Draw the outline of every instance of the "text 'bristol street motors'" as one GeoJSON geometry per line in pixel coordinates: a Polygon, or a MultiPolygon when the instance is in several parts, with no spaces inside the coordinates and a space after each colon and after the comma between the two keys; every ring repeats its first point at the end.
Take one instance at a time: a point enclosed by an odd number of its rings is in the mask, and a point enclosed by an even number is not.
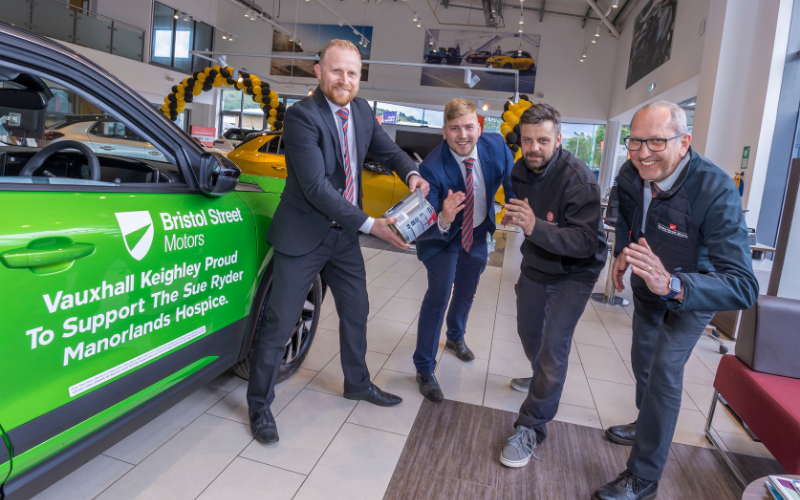
{"type": "MultiPolygon", "coordinates": [[[[214,209],[209,209],[195,213],[182,214],[178,211],[174,214],[166,213],[159,213],[163,228],[165,232],[181,229],[185,229],[230,223],[244,221],[239,208],[228,211],[222,211],[214,209]]],[[[165,252],[180,250],[197,246],[203,246],[205,242],[204,235],[200,234],[193,235],[187,234],[181,235],[173,234],[164,236],[165,246],[165,252]]]]}

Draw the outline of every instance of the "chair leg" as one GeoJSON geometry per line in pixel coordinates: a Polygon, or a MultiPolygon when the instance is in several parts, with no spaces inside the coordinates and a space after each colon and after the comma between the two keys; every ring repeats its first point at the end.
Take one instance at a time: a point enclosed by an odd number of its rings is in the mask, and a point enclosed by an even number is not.
{"type": "Polygon", "coordinates": [[[742,487],[742,488],[746,488],[748,484],[743,477],[741,473],[738,469],[732,462],[723,448],[712,433],[712,423],[717,402],[720,398],[719,394],[715,389],[708,415],[705,432],[706,439],[707,439],[724,461],[742,487]]]}

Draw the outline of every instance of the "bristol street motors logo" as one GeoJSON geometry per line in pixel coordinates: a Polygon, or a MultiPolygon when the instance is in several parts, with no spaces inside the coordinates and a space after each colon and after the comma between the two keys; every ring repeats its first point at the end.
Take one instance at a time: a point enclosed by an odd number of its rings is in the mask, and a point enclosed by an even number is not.
{"type": "Polygon", "coordinates": [[[154,236],[154,227],[152,219],[148,211],[137,211],[135,212],[129,212],[115,213],[126,247],[131,256],[138,261],[142,260],[147,254],[152,244],[154,236]]]}
{"type": "Polygon", "coordinates": [[[548,211],[546,215],[546,220],[549,222],[553,222],[554,218],[554,214],[550,211],[548,211]]]}
{"type": "Polygon", "coordinates": [[[670,223],[667,227],[663,224],[659,223],[657,224],[658,229],[668,234],[679,237],[684,239],[688,239],[688,235],[685,233],[677,230],[677,225],[670,223]]]}

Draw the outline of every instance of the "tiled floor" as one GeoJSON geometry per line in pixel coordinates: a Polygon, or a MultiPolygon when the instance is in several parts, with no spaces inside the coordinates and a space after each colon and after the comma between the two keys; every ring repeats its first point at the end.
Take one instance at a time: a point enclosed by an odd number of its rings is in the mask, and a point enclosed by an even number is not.
{"type": "MultiPolygon", "coordinates": [[[[415,348],[418,310],[427,285],[424,268],[412,252],[399,252],[376,240],[362,240],[370,299],[367,362],[375,384],[404,398],[401,406],[387,409],[341,398],[343,380],[338,353],[338,318],[331,295],[324,302],[315,341],[302,370],[279,388],[273,407],[282,441],[267,447],[252,440],[247,426],[246,383],[232,375],[225,374],[35,498],[70,499],[119,498],[163,499],[380,499],[384,495],[422,402],[414,377],[415,370],[411,357],[415,348]]],[[[463,363],[440,347],[437,374],[447,399],[515,412],[525,396],[509,387],[510,378],[530,375],[530,367],[515,331],[514,285],[519,274],[521,233],[500,233],[489,263],[483,275],[467,327],[466,340],[476,354],[476,361],[463,363]]],[[[614,308],[590,301],[578,324],[570,357],[570,367],[557,420],[599,429],[636,420],[635,390],[630,359],[632,306],[614,308]]],[[[720,356],[716,343],[701,338],[686,368],[682,407],[674,442],[708,448],[702,432],[713,392],[711,387],[720,356]]],[[[771,457],[763,446],[752,441],[725,409],[716,412],[714,430],[729,449],[744,454],[771,457]]],[[[595,291],[603,291],[606,275],[603,271],[595,291]]],[[[620,295],[631,300],[630,289],[620,295]]]]}

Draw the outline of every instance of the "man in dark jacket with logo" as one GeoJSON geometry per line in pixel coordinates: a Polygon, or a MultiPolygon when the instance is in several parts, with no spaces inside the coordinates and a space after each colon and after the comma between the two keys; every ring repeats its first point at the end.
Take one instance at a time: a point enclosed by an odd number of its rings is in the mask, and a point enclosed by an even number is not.
{"type": "Polygon", "coordinates": [[[561,148],[560,113],[547,104],[535,104],[526,110],[519,119],[523,156],[514,166],[511,173],[513,189],[518,199],[510,200],[502,223],[518,225],[527,237],[522,246],[523,262],[517,288],[517,323],[518,333],[534,374],[528,389],[528,395],[520,409],[515,432],[501,453],[500,462],[507,467],[521,467],[527,464],[535,450],[547,436],[546,424],[555,418],[567,373],[569,353],[575,328],[606,260],[607,249],[601,214],[599,190],[593,173],[583,162],[561,148]]]}
{"type": "Polygon", "coordinates": [[[598,489],[591,498],[598,500],[635,500],[656,498],[659,481],[668,456],[680,409],[684,367],[704,329],[716,311],[748,309],[757,301],[758,285],[753,272],[748,236],[738,192],[731,178],[710,161],[692,150],[684,110],[672,103],[661,101],[641,107],[632,120],[630,137],[625,140],[632,157],[620,170],[617,178],[620,214],[617,223],[613,281],[618,290],[624,289],[623,276],[630,265],[634,302],[632,363],[637,385],[636,402],[640,415],[635,423],[610,427],[605,434],[611,441],[633,447],[625,471],[615,480],[598,489]]]}

